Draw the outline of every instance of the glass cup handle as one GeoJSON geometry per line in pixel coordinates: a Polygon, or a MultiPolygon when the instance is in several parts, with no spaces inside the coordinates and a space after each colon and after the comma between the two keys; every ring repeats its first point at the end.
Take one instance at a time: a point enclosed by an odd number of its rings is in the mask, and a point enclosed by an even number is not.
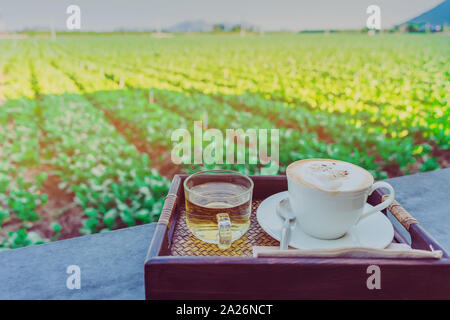
{"type": "Polygon", "coordinates": [[[228,214],[226,213],[220,213],[216,215],[218,224],[217,244],[220,250],[221,249],[226,249],[230,248],[232,241],[232,229],[231,221],[228,214]]]}

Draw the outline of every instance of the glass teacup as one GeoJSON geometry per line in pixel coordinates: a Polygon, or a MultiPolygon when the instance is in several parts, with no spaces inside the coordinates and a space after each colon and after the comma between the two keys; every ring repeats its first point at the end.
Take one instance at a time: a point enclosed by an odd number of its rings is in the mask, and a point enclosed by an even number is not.
{"type": "Polygon", "coordinates": [[[232,242],[241,237],[248,229],[250,225],[251,210],[253,186],[253,181],[248,177],[238,172],[225,170],[210,170],[196,173],[188,177],[184,182],[186,210],[186,222],[189,229],[197,238],[205,242],[217,244],[219,248],[224,249],[229,248],[232,242]]]}

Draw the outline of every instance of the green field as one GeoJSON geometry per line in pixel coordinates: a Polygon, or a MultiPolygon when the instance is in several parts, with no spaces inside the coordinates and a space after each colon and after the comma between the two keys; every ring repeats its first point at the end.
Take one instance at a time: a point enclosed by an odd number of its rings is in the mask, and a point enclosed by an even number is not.
{"type": "MultiPolygon", "coordinates": [[[[55,40],[37,38],[0,40],[0,249],[13,248],[133,225],[157,221],[171,176],[180,171],[190,172],[200,168],[175,166],[170,159],[171,131],[185,127],[191,130],[194,121],[208,119],[208,127],[224,131],[229,128],[274,128],[280,131],[280,173],[294,160],[305,158],[331,158],[345,160],[365,167],[378,179],[450,166],[449,140],[450,48],[449,36],[423,34],[366,36],[361,34],[267,34],[263,36],[212,35],[180,36],[164,39],[147,36],[99,36],[59,37],[55,40]]],[[[248,173],[259,173],[257,165],[223,166],[248,173]]]]}

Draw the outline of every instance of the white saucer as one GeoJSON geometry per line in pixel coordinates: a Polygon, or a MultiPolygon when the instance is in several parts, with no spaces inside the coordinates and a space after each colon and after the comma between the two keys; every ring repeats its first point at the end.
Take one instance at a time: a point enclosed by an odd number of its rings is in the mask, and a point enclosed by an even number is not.
{"type": "MultiPolygon", "coordinates": [[[[324,240],[315,238],[302,231],[298,222],[292,223],[291,230],[291,236],[289,246],[300,249],[326,249],[356,247],[364,247],[381,249],[386,247],[392,242],[394,235],[394,230],[392,225],[388,218],[381,212],[377,212],[362,220],[348,231],[343,237],[333,240],[324,240]]],[[[276,207],[279,201],[288,196],[288,192],[284,191],[273,195],[265,199],[259,206],[256,213],[258,222],[263,229],[271,236],[280,242],[282,224],[282,220],[276,213],[276,207]]],[[[371,205],[366,203],[366,207],[372,207],[371,205]]]]}

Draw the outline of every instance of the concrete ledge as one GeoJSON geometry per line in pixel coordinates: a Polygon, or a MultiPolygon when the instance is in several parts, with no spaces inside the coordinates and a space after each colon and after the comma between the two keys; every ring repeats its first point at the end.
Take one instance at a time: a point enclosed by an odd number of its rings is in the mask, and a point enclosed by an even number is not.
{"type": "MultiPolygon", "coordinates": [[[[0,252],[0,299],[144,299],[144,260],[155,229],[155,223],[95,235],[82,237],[14,250],[0,252]],[[66,272],[68,265],[78,265],[81,270],[81,290],[68,290],[65,282],[69,276],[66,272]]],[[[429,232],[446,249],[450,249],[450,168],[431,172],[418,174],[386,180],[396,189],[396,198],[429,232]]]]}
{"type": "Polygon", "coordinates": [[[413,215],[426,230],[444,247],[447,252],[450,250],[450,168],[423,173],[421,173],[385,180],[393,186],[396,192],[396,198],[403,207],[413,215]]]}
{"type": "Polygon", "coordinates": [[[144,261],[156,224],[140,226],[103,233],[18,249],[0,252],[0,299],[144,299],[144,261]],[[65,272],[69,265],[78,265],[81,270],[81,289],[69,290],[66,286],[66,280],[70,275],[65,272]]]}

